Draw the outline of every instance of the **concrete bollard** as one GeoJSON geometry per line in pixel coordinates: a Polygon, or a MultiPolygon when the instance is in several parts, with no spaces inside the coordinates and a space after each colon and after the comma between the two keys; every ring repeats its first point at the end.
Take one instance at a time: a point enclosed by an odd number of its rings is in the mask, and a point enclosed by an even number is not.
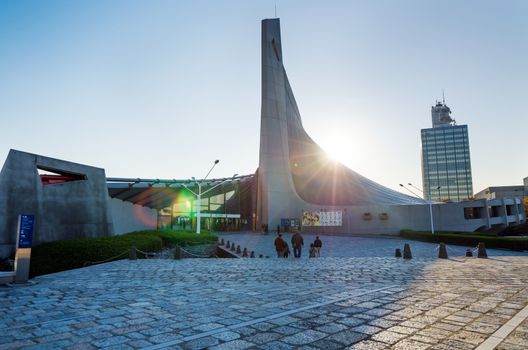
{"type": "Polygon", "coordinates": [[[405,243],[404,246],[403,255],[403,259],[412,259],[412,255],[410,247],[408,243],[405,243]]]}
{"type": "Polygon", "coordinates": [[[248,257],[248,253],[247,248],[244,248],[242,253],[242,257],[248,257]]]}
{"type": "Polygon", "coordinates": [[[477,257],[480,258],[488,258],[486,250],[485,245],[483,242],[479,242],[478,245],[478,253],[477,257]]]}
{"type": "Polygon", "coordinates": [[[224,244],[224,239],[222,238],[220,242],[220,244],[222,247],[225,243],[224,244]]]}
{"type": "Polygon", "coordinates": [[[468,257],[472,257],[473,255],[472,250],[469,248],[467,249],[466,250],[465,256],[468,257]]]}
{"type": "Polygon", "coordinates": [[[228,250],[231,246],[230,241],[227,241],[226,247],[228,250]]]}
{"type": "Polygon", "coordinates": [[[253,251],[251,251],[250,256],[250,258],[255,258],[255,252],[253,251]]]}
{"type": "Polygon", "coordinates": [[[261,254],[260,253],[259,258],[263,258],[263,255],[261,254]]]}
{"type": "Polygon", "coordinates": [[[395,251],[395,257],[397,258],[401,258],[402,256],[401,250],[398,248],[396,248],[395,251]]]}
{"type": "Polygon", "coordinates": [[[241,254],[241,250],[240,245],[237,245],[236,252],[237,254],[241,254]]]}
{"type": "Polygon", "coordinates": [[[181,259],[182,257],[181,250],[179,246],[176,246],[175,248],[174,255],[174,259],[177,260],[181,259]]]}
{"type": "Polygon", "coordinates": [[[448,259],[448,255],[447,250],[445,243],[440,243],[439,246],[439,251],[438,258],[443,259],[448,259]]]}
{"type": "Polygon", "coordinates": [[[136,248],[135,246],[131,246],[129,250],[129,260],[135,260],[137,259],[137,255],[136,248]]]}

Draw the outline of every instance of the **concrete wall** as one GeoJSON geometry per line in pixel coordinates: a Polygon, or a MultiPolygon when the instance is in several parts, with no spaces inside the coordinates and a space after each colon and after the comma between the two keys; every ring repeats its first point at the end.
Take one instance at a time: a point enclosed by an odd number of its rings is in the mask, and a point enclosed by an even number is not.
{"type": "Polygon", "coordinates": [[[112,220],[108,204],[108,194],[104,169],[97,168],[19,151],[11,149],[0,174],[0,257],[10,254],[14,251],[16,238],[17,220],[19,214],[31,214],[35,215],[34,245],[56,240],[86,237],[108,236],[113,234],[112,220]],[[86,176],[85,179],[57,184],[43,185],[36,167],[42,167],[86,176]]]}
{"type": "Polygon", "coordinates": [[[113,230],[115,235],[121,234],[134,231],[153,229],[157,229],[157,210],[123,201],[115,198],[110,198],[110,206],[113,222],[113,230]]]}
{"type": "MultiPolygon", "coordinates": [[[[380,205],[345,207],[312,207],[306,206],[305,209],[317,211],[321,209],[328,211],[343,211],[343,225],[336,227],[303,227],[303,232],[310,233],[333,233],[338,234],[342,233],[363,234],[398,234],[401,229],[406,229],[431,231],[430,208],[426,203],[421,205],[392,205],[384,206],[380,205]],[[369,219],[365,219],[365,213],[370,213],[369,219]]],[[[508,226],[526,222],[526,217],[522,210],[522,201],[518,198],[488,201],[484,200],[432,204],[433,222],[435,231],[459,231],[472,232],[480,228],[488,228],[494,225],[508,226]],[[482,218],[465,219],[464,208],[473,208],[471,207],[482,208],[482,218]],[[488,207],[497,207],[498,217],[492,217],[488,216],[488,207]],[[505,205],[512,207],[511,215],[506,215],[505,205]]]]}

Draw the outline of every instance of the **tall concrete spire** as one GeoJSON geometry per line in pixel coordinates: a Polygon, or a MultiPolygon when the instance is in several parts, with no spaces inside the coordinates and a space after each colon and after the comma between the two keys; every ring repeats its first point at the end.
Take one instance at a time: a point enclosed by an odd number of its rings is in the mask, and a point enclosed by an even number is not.
{"type": "MultiPolygon", "coordinates": [[[[262,90],[260,151],[258,177],[257,212],[257,225],[268,224],[271,228],[278,224],[281,218],[291,218],[300,217],[302,210],[324,206],[350,206],[380,204],[384,205],[420,203],[417,199],[407,196],[382,186],[360,175],[341,164],[332,160],[309,136],[303,128],[300,114],[284,67],[281,43],[280,19],[264,19],[262,23],[262,90]]],[[[358,149],[351,152],[363,151],[358,149]]]]}

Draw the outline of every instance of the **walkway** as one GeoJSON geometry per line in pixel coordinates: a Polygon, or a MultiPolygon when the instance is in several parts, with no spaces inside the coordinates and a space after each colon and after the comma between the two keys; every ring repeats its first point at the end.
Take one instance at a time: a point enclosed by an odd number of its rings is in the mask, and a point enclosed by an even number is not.
{"type": "MultiPolygon", "coordinates": [[[[406,261],[399,258],[367,258],[275,259],[208,259],[119,261],[36,278],[33,286],[12,288],[0,287],[0,349],[24,348],[32,349],[246,349],[475,349],[528,305],[528,257],[504,257],[487,259],[465,258],[446,260],[420,258],[406,261]]],[[[524,323],[502,343],[501,349],[517,349],[520,342],[526,335],[524,323]]]]}

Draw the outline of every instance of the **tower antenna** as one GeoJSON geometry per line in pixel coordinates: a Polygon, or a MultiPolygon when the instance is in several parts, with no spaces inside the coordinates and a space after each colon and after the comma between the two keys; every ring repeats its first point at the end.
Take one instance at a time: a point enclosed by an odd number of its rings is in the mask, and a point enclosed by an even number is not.
{"type": "Polygon", "coordinates": [[[277,18],[277,5],[275,2],[275,18],[277,18]]]}
{"type": "Polygon", "coordinates": [[[442,89],[443,104],[445,105],[445,100],[444,89],[442,89]]]}

